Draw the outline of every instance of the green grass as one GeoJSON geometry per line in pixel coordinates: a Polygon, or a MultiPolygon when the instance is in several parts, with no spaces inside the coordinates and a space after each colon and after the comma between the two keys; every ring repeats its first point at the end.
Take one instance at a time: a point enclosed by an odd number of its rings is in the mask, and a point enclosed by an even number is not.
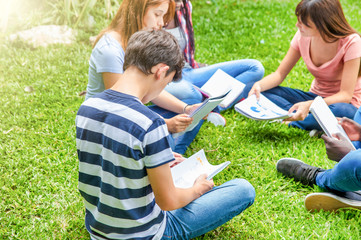
{"type": "MultiPolygon", "coordinates": [[[[91,48],[86,39],[107,24],[98,9],[96,29],[82,31],[76,43],[70,46],[57,45],[52,47],[33,50],[4,41],[0,43],[0,179],[0,239],[89,239],[84,223],[84,206],[77,190],[78,164],[76,153],[74,120],[78,108],[84,99],[77,94],[86,89],[88,64],[91,48]],[[28,93],[23,90],[27,86],[33,86],[34,92],[28,93]]],[[[309,137],[307,132],[275,123],[259,122],[244,118],[232,109],[224,113],[228,125],[224,128],[205,123],[197,137],[184,155],[188,156],[203,148],[210,162],[217,163],[229,160],[233,163],[214,179],[217,185],[233,178],[245,178],[255,186],[257,195],[254,205],[228,223],[197,239],[360,239],[360,211],[350,210],[333,213],[326,212],[308,213],[303,205],[304,197],[309,193],[320,191],[317,187],[311,188],[282,177],[274,169],[278,159],[291,156],[325,168],[331,168],[335,163],[327,159],[322,139],[309,137]]],[[[194,11],[193,19],[196,36],[197,50],[196,57],[198,61],[210,64],[230,60],[245,58],[255,58],[262,62],[268,74],[275,70],[285,54],[296,29],[294,11],[297,1],[249,0],[218,0],[210,4],[203,0],[193,1],[194,11]]],[[[313,78],[301,60],[282,85],[307,90],[313,78]]],[[[341,0],[344,10],[352,26],[361,32],[361,7],[358,0],[341,0]]]]}

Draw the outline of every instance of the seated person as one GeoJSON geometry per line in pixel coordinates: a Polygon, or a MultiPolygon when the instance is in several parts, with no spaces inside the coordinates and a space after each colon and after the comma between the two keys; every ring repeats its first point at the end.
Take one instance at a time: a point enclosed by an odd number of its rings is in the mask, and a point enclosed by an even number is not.
{"type": "Polygon", "coordinates": [[[83,198],[86,210],[85,225],[92,239],[190,239],[201,235],[223,224],[239,214],[254,203],[255,191],[250,183],[242,179],[235,179],[214,188],[213,180],[207,180],[206,174],[199,176],[191,188],[175,188],[171,173],[171,166],[182,160],[179,155],[172,153],[170,146],[166,124],[164,119],[144,105],[159,95],[168,83],[181,78],[181,70],[183,66],[183,58],[176,40],[172,35],[163,30],[143,30],[133,34],[129,40],[124,59],[124,72],[111,88],[88,99],[81,105],[76,118],[76,138],[79,163],[79,190],[83,198]]]}
{"type": "MultiPolygon", "coordinates": [[[[317,96],[321,96],[329,106],[331,110],[336,117],[347,117],[352,119],[356,111],[361,105],[361,72],[360,68],[361,46],[361,38],[357,31],[350,26],[345,17],[339,0],[302,0],[297,6],[295,12],[297,19],[296,27],[299,29],[291,41],[290,47],[285,57],[284,57],[277,70],[256,83],[247,84],[242,94],[246,97],[253,94],[259,95],[262,91],[262,94],[284,110],[296,113],[291,117],[286,119],[289,126],[295,127],[309,131],[314,130],[322,130],[312,114],[309,114],[309,109],[313,101],[317,96]],[[301,57],[314,78],[309,91],[280,86],[280,85],[301,57]]],[[[304,81],[302,78],[298,81],[304,81]]]]}
{"type": "MultiPolygon", "coordinates": [[[[325,170],[318,167],[308,165],[297,159],[287,158],[282,159],[277,162],[277,171],[288,177],[294,178],[295,180],[307,185],[311,186],[315,184],[326,191],[328,193],[313,193],[306,196],[305,203],[306,208],[311,211],[320,209],[327,210],[336,210],[340,208],[350,207],[352,208],[361,209],[361,194],[355,191],[361,190],[361,149],[353,150],[349,145],[346,139],[341,135],[336,135],[334,139],[323,134],[322,137],[325,142],[327,154],[330,159],[339,162],[331,169],[325,170]]],[[[361,125],[351,119],[343,118],[339,122],[344,129],[351,141],[355,141],[359,142],[361,139],[361,125]]]]}
{"type": "MultiPolygon", "coordinates": [[[[197,99],[198,102],[202,101],[203,96],[197,89],[202,87],[212,76],[219,68],[237,80],[245,84],[250,83],[254,83],[260,80],[264,74],[264,67],[258,60],[250,59],[243,59],[224,62],[210,65],[201,64],[194,60],[195,54],[195,40],[192,16],[192,5],[190,0],[175,0],[176,5],[174,18],[170,21],[166,27],[166,29],[176,37],[181,48],[185,59],[185,66],[182,71],[182,80],[176,83],[169,84],[165,89],[179,99],[188,99],[192,98],[197,99]]],[[[227,108],[230,108],[242,98],[238,96],[227,108]]],[[[227,109],[218,106],[217,110],[222,111],[227,109]]]]}
{"type": "MultiPolygon", "coordinates": [[[[174,16],[174,0],[123,0],[116,14],[107,28],[101,31],[95,41],[89,62],[89,76],[87,88],[86,99],[88,99],[96,94],[112,87],[123,73],[124,54],[129,39],[132,34],[139,30],[150,29],[159,29],[174,16]]],[[[197,107],[197,104],[201,102],[194,98],[184,99],[178,99],[166,91],[162,91],[158,96],[152,100],[153,104],[150,108],[162,116],[165,120],[170,133],[175,133],[182,132],[191,124],[193,119],[187,116],[197,107]]],[[[178,153],[183,154],[194,139],[202,126],[203,120],[201,120],[197,126],[192,130],[175,139],[170,134],[171,145],[172,149],[178,153]]]]}

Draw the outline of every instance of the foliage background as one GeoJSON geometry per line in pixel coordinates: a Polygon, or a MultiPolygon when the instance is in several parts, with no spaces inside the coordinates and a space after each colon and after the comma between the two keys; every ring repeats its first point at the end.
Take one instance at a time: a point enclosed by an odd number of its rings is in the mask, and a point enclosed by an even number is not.
{"type": "MultiPolygon", "coordinates": [[[[84,224],[84,207],[77,189],[78,165],[76,153],[74,120],[77,110],[84,98],[77,94],[85,89],[87,83],[88,61],[92,49],[87,38],[96,34],[109,23],[105,1],[97,1],[85,16],[94,16],[93,26],[87,25],[85,20],[78,25],[79,36],[76,43],[69,46],[58,45],[32,50],[20,45],[13,45],[5,39],[7,35],[17,30],[49,22],[47,16],[52,14],[54,23],[63,23],[64,16],[59,13],[49,11],[48,3],[60,4],[61,1],[30,0],[38,3],[29,2],[21,6],[28,9],[29,16],[18,17],[9,14],[10,22],[0,41],[0,197],[0,239],[89,239],[84,224]],[[34,92],[24,92],[25,86],[33,86],[34,92]]],[[[326,157],[323,140],[309,137],[307,132],[275,123],[259,122],[244,118],[232,109],[224,113],[228,124],[224,128],[205,123],[196,139],[184,155],[188,156],[203,148],[209,160],[214,164],[229,160],[233,163],[214,179],[218,185],[232,178],[244,178],[251,182],[256,189],[257,197],[253,206],[226,224],[197,239],[360,239],[360,211],[350,210],[333,213],[326,212],[310,213],[305,210],[303,203],[305,195],[321,190],[303,186],[276,173],[275,166],[278,159],[290,156],[301,159],[308,163],[326,168],[331,168],[335,164],[326,157]]],[[[275,70],[288,49],[290,41],[296,31],[294,11],[297,1],[287,0],[218,0],[211,2],[204,0],[193,0],[194,11],[193,19],[196,36],[197,49],[196,58],[201,62],[210,64],[234,59],[253,58],[261,61],[268,74],[275,70]]],[[[301,60],[282,85],[307,90],[313,79],[301,60]]],[[[341,0],[346,15],[351,25],[361,32],[361,8],[359,0],[341,0]]],[[[113,1],[110,16],[118,7],[113,1]]],[[[70,25],[74,26],[76,18],[72,18],[70,25]]]]}

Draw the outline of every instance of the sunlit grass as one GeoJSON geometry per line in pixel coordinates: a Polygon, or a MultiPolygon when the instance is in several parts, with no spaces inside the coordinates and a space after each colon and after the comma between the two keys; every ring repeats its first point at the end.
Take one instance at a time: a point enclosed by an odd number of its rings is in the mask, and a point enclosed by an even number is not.
{"type": "MultiPolygon", "coordinates": [[[[88,59],[92,48],[87,40],[90,35],[94,35],[110,21],[106,19],[105,10],[102,3],[93,13],[97,24],[93,29],[81,29],[77,43],[70,46],[59,45],[31,50],[22,46],[14,46],[4,41],[0,45],[0,181],[0,239],[89,239],[84,223],[84,207],[77,189],[78,167],[75,144],[75,131],[74,122],[76,113],[84,98],[77,95],[87,87],[88,59]],[[25,86],[32,86],[33,92],[24,92],[25,86]]],[[[276,173],[275,164],[279,158],[292,156],[303,160],[307,163],[329,168],[335,164],[326,157],[323,140],[315,138],[310,138],[306,132],[275,123],[259,122],[244,118],[232,109],[224,114],[228,125],[224,128],[205,123],[196,139],[184,155],[188,156],[203,148],[212,164],[229,160],[233,163],[214,179],[218,185],[233,178],[245,178],[255,186],[257,196],[254,205],[228,223],[197,239],[360,239],[360,212],[351,210],[335,213],[322,212],[310,214],[303,206],[304,196],[320,189],[305,187],[276,173]]],[[[243,58],[256,58],[264,64],[267,74],[275,70],[282,59],[296,30],[294,11],[297,1],[220,0],[207,5],[206,0],[193,1],[197,50],[196,57],[200,62],[210,63],[243,58]]],[[[291,73],[284,84],[288,86],[307,90],[312,78],[301,61],[291,73]]],[[[358,0],[342,0],[344,7],[352,26],[361,31],[361,7],[358,0]]]]}

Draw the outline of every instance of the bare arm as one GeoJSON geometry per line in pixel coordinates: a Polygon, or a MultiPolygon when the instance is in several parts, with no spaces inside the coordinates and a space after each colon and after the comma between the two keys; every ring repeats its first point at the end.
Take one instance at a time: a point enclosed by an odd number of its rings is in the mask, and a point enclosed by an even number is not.
{"type": "Polygon", "coordinates": [[[183,110],[184,108],[187,104],[173,96],[173,95],[164,90],[159,94],[159,96],[153,100],[151,101],[155,104],[160,107],[173,112],[178,113],[183,113],[183,110]]]}
{"type": "Polygon", "coordinates": [[[299,52],[294,49],[295,48],[290,47],[287,53],[280,64],[276,71],[268,75],[258,82],[255,83],[251,90],[250,89],[249,95],[256,94],[257,98],[259,98],[259,93],[275,87],[280,85],[301,57],[299,52]]]}
{"type": "MultiPolygon", "coordinates": [[[[360,58],[358,58],[345,62],[342,75],[341,83],[339,92],[331,96],[324,98],[325,102],[329,105],[331,104],[343,102],[348,103],[351,101],[357,80],[359,70],[360,62],[360,58]]],[[[304,120],[309,113],[309,109],[313,101],[311,100],[309,101],[301,102],[296,104],[289,109],[289,112],[294,112],[292,111],[297,110],[294,116],[286,120],[294,121],[299,120],[304,120]]]]}
{"type": "Polygon", "coordinates": [[[356,58],[348,61],[344,63],[340,88],[339,92],[331,96],[324,98],[324,99],[328,105],[341,102],[350,103],[352,98],[358,77],[358,75],[360,64],[360,58],[356,58]]]}
{"type": "Polygon", "coordinates": [[[120,77],[122,75],[118,73],[104,72],[103,71],[102,76],[105,88],[106,89],[108,89],[112,87],[120,77]]]}
{"type": "Polygon", "coordinates": [[[162,210],[169,211],[181,208],[185,206],[192,201],[205,193],[213,188],[214,184],[212,180],[210,181],[206,180],[206,174],[199,177],[191,188],[185,189],[177,188],[174,186],[169,164],[165,164],[158,167],[150,169],[147,169],[149,180],[154,193],[156,202],[162,210]]]}

